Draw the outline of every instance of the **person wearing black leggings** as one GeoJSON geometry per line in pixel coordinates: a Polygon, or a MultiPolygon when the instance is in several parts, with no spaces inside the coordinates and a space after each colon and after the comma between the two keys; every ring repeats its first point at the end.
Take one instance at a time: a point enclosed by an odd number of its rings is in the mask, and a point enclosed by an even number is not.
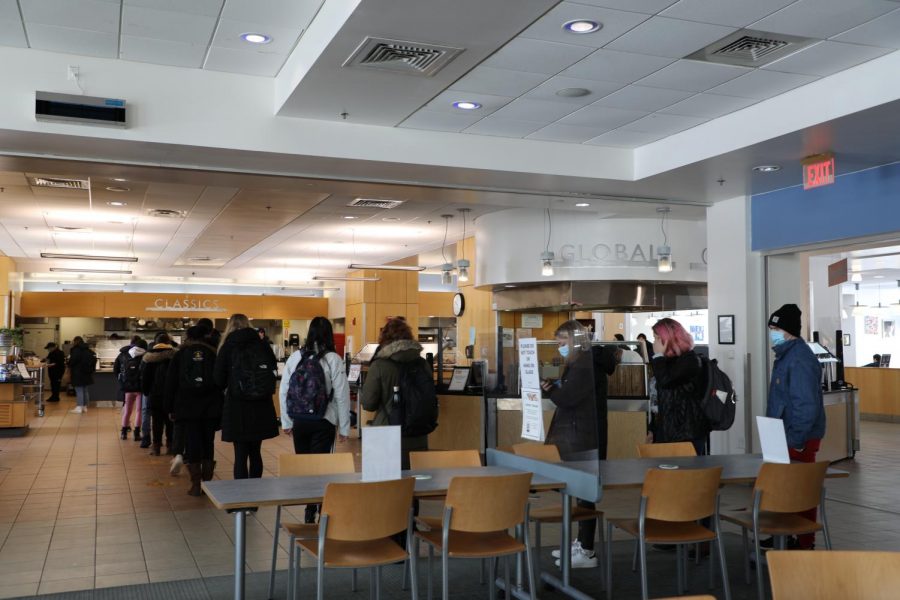
{"type": "Polygon", "coordinates": [[[222,415],[222,440],[234,444],[234,479],[261,478],[264,469],[261,451],[262,441],[279,436],[274,403],[276,359],[270,345],[261,340],[256,330],[250,327],[249,320],[244,314],[234,314],[230,319],[220,344],[215,365],[215,381],[219,388],[226,389],[222,415]]]}

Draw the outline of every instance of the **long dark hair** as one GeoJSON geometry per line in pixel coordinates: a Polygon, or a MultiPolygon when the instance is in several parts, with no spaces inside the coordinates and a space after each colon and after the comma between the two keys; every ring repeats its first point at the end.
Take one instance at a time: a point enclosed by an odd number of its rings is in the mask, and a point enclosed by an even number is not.
{"type": "Polygon", "coordinates": [[[304,346],[305,350],[321,355],[331,352],[336,352],[334,341],[333,330],[331,322],[326,317],[318,316],[311,321],[304,346]]]}

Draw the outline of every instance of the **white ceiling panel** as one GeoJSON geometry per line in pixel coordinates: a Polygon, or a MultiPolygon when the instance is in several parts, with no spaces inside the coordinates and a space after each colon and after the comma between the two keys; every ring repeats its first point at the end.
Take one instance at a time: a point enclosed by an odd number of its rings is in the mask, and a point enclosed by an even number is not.
{"type": "Polygon", "coordinates": [[[324,2],[320,0],[266,0],[262,3],[258,0],[227,0],[222,13],[223,19],[266,25],[281,26],[279,27],[296,26],[302,28],[306,28],[324,2]]]}
{"type": "Polygon", "coordinates": [[[736,28],[661,17],[653,17],[606,46],[610,49],[675,58],[681,58],[735,31],[736,28]]]}
{"type": "Polygon", "coordinates": [[[165,40],[197,45],[207,46],[214,30],[217,20],[215,16],[160,10],[144,7],[127,5],[123,8],[122,21],[122,34],[146,38],[165,40]]]}
{"type": "Polygon", "coordinates": [[[550,123],[574,111],[578,108],[568,103],[520,98],[510,103],[495,113],[497,117],[508,119],[546,123],[550,123]]]}
{"type": "Polygon", "coordinates": [[[628,124],[622,129],[647,133],[665,135],[671,135],[703,123],[708,119],[694,117],[656,113],[645,117],[637,121],[628,124]]]}
{"type": "Polygon", "coordinates": [[[570,2],[561,2],[530,27],[520,34],[522,37],[599,48],[623,34],[647,19],[648,15],[605,8],[587,6],[570,2]],[[564,24],[573,20],[591,20],[603,25],[597,32],[580,34],[571,32],[563,28],[564,24]]]}
{"type": "Polygon", "coordinates": [[[660,69],[673,62],[673,59],[627,52],[620,52],[601,48],[590,55],[564,71],[561,75],[623,83],[631,83],[660,69]]]}
{"type": "Polygon", "coordinates": [[[3,0],[0,4],[0,45],[4,46],[23,47],[27,47],[27,42],[22,22],[17,9],[15,0],[3,0]]]}
{"type": "Polygon", "coordinates": [[[900,8],[834,37],[834,41],[872,45],[897,49],[900,48],[900,8]]]}
{"type": "Polygon", "coordinates": [[[32,23],[77,29],[117,34],[119,29],[120,9],[120,1],[112,2],[100,0],[80,0],[76,2],[71,0],[20,0],[22,14],[30,33],[30,27],[32,23]]]}
{"type": "Polygon", "coordinates": [[[570,125],[556,123],[545,127],[529,135],[527,139],[534,139],[548,141],[554,141],[572,143],[582,143],[599,135],[608,131],[608,128],[570,125]]]}
{"type": "Polygon", "coordinates": [[[116,58],[118,50],[118,36],[113,33],[76,29],[33,23],[27,23],[27,33],[31,48],[56,52],[110,58],[116,58]]]}
{"type": "Polygon", "coordinates": [[[480,135],[519,138],[524,137],[542,127],[545,124],[518,120],[499,118],[495,116],[491,116],[481,120],[464,130],[464,133],[468,133],[480,135]]]}
{"type": "Polygon", "coordinates": [[[638,81],[638,85],[696,92],[701,92],[736,78],[750,71],[749,68],[689,60],[680,60],[638,81]]]}
{"type": "Polygon", "coordinates": [[[144,7],[164,11],[177,12],[210,16],[217,17],[221,11],[224,0],[191,0],[186,2],[185,0],[124,0],[125,7],[132,6],[144,7]]]}
{"type": "Polygon", "coordinates": [[[285,55],[248,51],[236,50],[229,48],[211,47],[204,68],[211,70],[271,77],[277,75],[286,59],[285,55]]]}
{"type": "Polygon", "coordinates": [[[418,111],[409,117],[397,127],[416,129],[456,132],[462,131],[480,119],[482,115],[463,114],[459,114],[425,110],[418,111]]]}
{"type": "Polygon", "coordinates": [[[521,38],[514,38],[482,64],[490,67],[554,75],[588,55],[593,50],[587,47],[521,38]]]}
{"type": "Polygon", "coordinates": [[[18,5],[16,0],[0,0],[0,20],[14,20],[21,21],[18,5]]]}
{"type": "Polygon", "coordinates": [[[484,66],[480,66],[452,85],[452,89],[456,90],[502,96],[517,97],[538,85],[546,80],[546,74],[500,69],[484,66]]]}
{"type": "Polygon", "coordinates": [[[595,105],[615,108],[654,112],[691,96],[693,92],[646,87],[635,85],[630,85],[596,102],[595,105]]]}
{"type": "Polygon", "coordinates": [[[670,114],[696,117],[710,119],[716,118],[747,107],[757,102],[759,100],[746,98],[705,93],[696,95],[666,108],[661,111],[670,114]]]}
{"type": "Polygon", "coordinates": [[[624,84],[557,76],[548,80],[524,96],[526,98],[559,102],[563,102],[574,105],[585,106],[623,87],[624,84]],[[559,90],[571,88],[579,88],[589,90],[589,94],[577,97],[568,97],[556,95],[559,90]]]}
{"type": "Polygon", "coordinates": [[[206,44],[194,45],[176,42],[130,36],[122,36],[120,50],[120,58],[133,61],[192,68],[201,68],[207,48],[206,44]]]}
{"type": "Polygon", "coordinates": [[[896,9],[896,2],[884,0],[801,0],[751,25],[752,29],[817,38],[828,38],[896,9]]]}
{"type": "Polygon", "coordinates": [[[636,148],[656,141],[665,137],[663,134],[655,134],[618,129],[603,134],[584,143],[591,145],[626,148],[636,148]]]}
{"type": "Polygon", "coordinates": [[[662,12],[660,16],[737,27],[742,27],[759,20],[791,4],[796,0],[681,0],[662,12]]]}
{"type": "Polygon", "coordinates": [[[638,12],[646,14],[655,14],[673,4],[678,0],[578,0],[580,3],[616,9],[638,12]]]}
{"type": "Polygon", "coordinates": [[[246,22],[229,20],[224,18],[219,21],[212,44],[215,47],[229,48],[250,53],[273,54],[279,54],[285,57],[290,53],[303,30],[301,27],[295,28],[286,27],[282,25],[278,26],[267,26],[263,32],[259,27],[246,22]],[[271,41],[267,44],[262,45],[250,44],[244,41],[240,36],[245,33],[263,33],[272,37],[271,41]]]}
{"type": "Polygon", "coordinates": [[[758,69],[714,88],[708,91],[717,94],[728,95],[759,99],[766,99],[786,92],[790,90],[815,81],[819,77],[812,76],[764,70],[758,69]]]}
{"type": "Polygon", "coordinates": [[[481,118],[496,111],[510,102],[514,98],[505,96],[497,96],[485,94],[478,94],[467,92],[459,92],[451,89],[440,94],[430,101],[425,108],[429,110],[455,114],[463,113],[477,115],[481,118]],[[480,109],[467,111],[453,107],[453,103],[459,101],[473,101],[482,105],[480,109]]]}
{"type": "Polygon", "coordinates": [[[764,69],[793,73],[809,75],[827,76],[849,68],[893,51],[893,49],[827,41],[823,41],[803,49],[778,61],[765,65],[764,69]]]}
{"type": "Polygon", "coordinates": [[[580,126],[593,127],[605,130],[611,130],[637,120],[648,114],[644,111],[618,109],[595,105],[591,105],[582,109],[575,113],[561,120],[561,124],[580,126]]]}

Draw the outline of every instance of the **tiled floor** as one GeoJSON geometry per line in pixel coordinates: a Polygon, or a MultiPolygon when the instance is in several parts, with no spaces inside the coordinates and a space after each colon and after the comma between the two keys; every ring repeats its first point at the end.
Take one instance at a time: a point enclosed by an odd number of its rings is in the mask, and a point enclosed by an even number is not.
{"type": "MultiPolygon", "coordinates": [[[[45,418],[32,420],[32,430],[22,438],[0,438],[0,598],[152,582],[227,575],[233,572],[232,517],[212,508],[204,498],[188,497],[186,473],[176,478],[168,474],[169,457],[151,457],[133,441],[119,441],[117,408],[93,408],[85,415],[69,414],[70,400],[59,406],[49,405],[45,418]]],[[[900,488],[900,463],[895,458],[900,442],[900,424],[863,423],[863,452],[840,465],[854,473],[850,479],[829,481],[829,515],[836,547],[900,550],[900,508],[896,507],[900,488]]],[[[270,560],[274,509],[262,510],[248,520],[247,566],[252,571],[266,571],[270,560]]],[[[637,491],[609,493],[602,504],[608,515],[631,515],[637,507],[637,491]]],[[[278,453],[293,451],[290,438],[284,436],[264,443],[266,476],[272,476],[278,453]]],[[[231,477],[231,445],[217,444],[218,478],[231,477]]],[[[744,504],[748,488],[728,487],[723,505],[727,508],[744,504]]],[[[302,508],[286,511],[289,518],[302,517],[302,508]]],[[[552,540],[556,534],[546,530],[544,540],[552,540]]],[[[279,563],[284,569],[287,557],[283,551],[279,563]]]]}

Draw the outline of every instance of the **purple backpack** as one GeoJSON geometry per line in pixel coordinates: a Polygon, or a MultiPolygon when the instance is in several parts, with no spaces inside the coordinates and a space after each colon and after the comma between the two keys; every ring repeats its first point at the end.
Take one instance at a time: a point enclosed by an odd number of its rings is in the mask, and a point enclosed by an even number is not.
{"type": "Polygon", "coordinates": [[[299,420],[314,421],[323,419],[333,393],[327,394],[326,375],[320,361],[321,357],[313,352],[302,352],[300,361],[291,375],[286,400],[287,415],[293,420],[299,420]]]}

